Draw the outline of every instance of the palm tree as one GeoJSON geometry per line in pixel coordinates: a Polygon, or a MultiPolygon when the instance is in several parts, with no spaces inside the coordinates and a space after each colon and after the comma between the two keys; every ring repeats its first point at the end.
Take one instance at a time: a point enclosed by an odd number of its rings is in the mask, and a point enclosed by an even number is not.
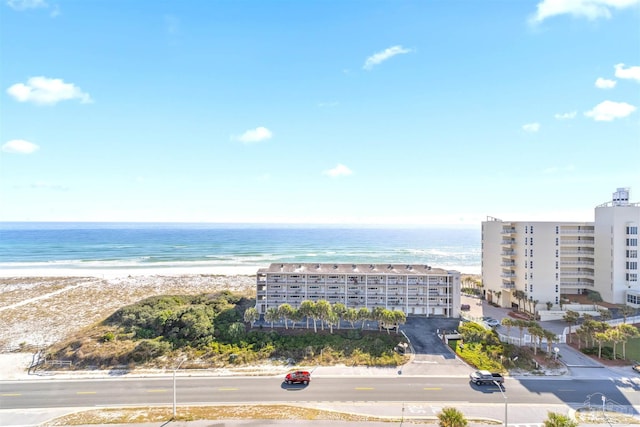
{"type": "Polygon", "coordinates": [[[378,324],[379,330],[380,332],[382,330],[382,326],[383,314],[386,309],[382,307],[378,306],[379,307],[374,307],[371,312],[371,320],[376,321],[378,324]]]}
{"type": "Polygon", "coordinates": [[[548,412],[548,417],[543,422],[544,427],[578,427],[579,423],[576,421],[565,415],[553,412],[548,412]]]}
{"type": "Polygon", "coordinates": [[[340,324],[344,317],[347,311],[347,307],[342,303],[335,303],[332,308],[333,312],[338,316],[337,329],[340,329],[340,324]]]}
{"type": "Polygon", "coordinates": [[[339,324],[340,320],[339,316],[332,309],[325,320],[330,329],[330,332],[332,335],[333,331],[333,326],[337,324],[339,324]]]}
{"type": "Polygon", "coordinates": [[[529,333],[532,337],[532,341],[534,341],[534,355],[538,354],[537,353],[537,348],[542,345],[542,338],[544,337],[544,333],[542,328],[539,324],[531,322],[528,326],[528,331],[529,333]],[[538,344],[535,343],[535,340],[537,340],[538,344]]]}
{"type": "Polygon", "coordinates": [[[620,329],[622,339],[623,349],[623,359],[626,359],[626,342],[632,338],[636,338],[640,336],[640,332],[637,327],[624,323],[618,326],[619,331],[620,329]]]}
{"type": "Polygon", "coordinates": [[[321,329],[324,330],[324,325],[326,320],[328,319],[332,312],[332,308],[330,303],[325,300],[320,300],[316,302],[314,313],[317,318],[321,320],[321,329]]]}
{"type": "Polygon", "coordinates": [[[255,323],[259,318],[259,314],[256,308],[255,307],[251,307],[247,309],[246,308],[244,315],[244,321],[251,324],[251,327],[253,327],[255,323]]]}
{"type": "Polygon", "coordinates": [[[607,336],[609,341],[612,342],[613,348],[613,354],[612,356],[614,361],[616,358],[616,347],[618,343],[622,341],[623,337],[621,332],[619,328],[612,328],[610,329],[609,329],[605,332],[607,336]]]}
{"type": "Polygon", "coordinates": [[[398,335],[400,328],[400,326],[405,324],[406,322],[406,315],[403,311],[399,310],[394,310],[393,313],[394,321],[397,325],[396,332],[398,335]]]}
{"type": "Polygon", "coordinates": [[[364,324],[366,320],[370,320],[371,318],[371,312],[365,307],[363,307],[358,310],[358,318],[361,322],[361,329],[364,329],[364,324]]]}
{"type": "Polygon", "coordinates": [[[543,328],[544,339],[546,340],[547,348],[547,354],[551,354],[553,342],[556,340],[556,335],[554,332],[544,329],[543,328]]]}
{"type": "Polygon", "coordinates": [[[354,308],[349,308],[345,314],[344,315],[344,320],[348,321],[353,329],[355,328],[355,323],[358,319],[358,312],[359,311],[354,308]]]}
{"type": "Polygon", "coordinates": [[[304,317],[299,309],[294,309],[292,313],[291,313],[289,317],[292,323],[292,329],[295,329],[296,324],[302,321],[304,317]]]}
{"type": "Polygon", "coordinates": [[[275,321],[279,320],[280,317],[276,308],[272,307],[266,310],[264,317],[265,321],[269,322],[271,324],[271,328],[273,328],[274,324],[275,321]]]}
{"type": "Polygon", "coordinates": [[[288,303],[284,303],[279,306],[277,310],[278,310],[278,314],[280,318],[284,319],[285,327],[285,329],[288,329],[288,321],[292,315],[294,311],[293,307],[289,304],[288,303]]]}
{"type": "Polygon", "coordinates": [[[437,415],[438,419],[438,423],[440,427],[465,427],[469,424],[463,413],[456,408],[452,407],[444,407],[437,415]]]}
{"type": "Polygon", "coordinates": [[[512,326],[515,326],[514,320],[512,318],[508,317],[504,317],[501,321],[501,325],[505,326],[507,329],[507,336],[511,335],[510,334],[510,330],[512,326]]]}
{"type": "Polygon", "coordinates": [[[524,311],[522,305],[523,300],[525,300],[526,296],[525,292],[521,290],[516,290],[514,293],[515,298],[518,300],[518,311],[524,311]]]}
{"type": "Polygon", "coordinates": [[[609,337],[607,333],[605,332],[597,332],[594,334],[594,338],[598,343],[598,358],[600,359],[601,357],[602,343],[606,341],[608,341],[609,337]]]}
{"type": "Polygon", "coordinates": [[[625,323],[627,322],[627,318],[636,312],[636,311],[637,310],[632,307],[625,304],[619,309],[620,312],[623,317],[625,323]]]}
{"type": "Polygon", "coordinates": [[[569,324],[569,343],[571,343],[572,328],[572,324],[573,325],[577,324],[578,318],[579,320],[580,315],[577,311],[567,310],[563,317],[564,321],[569,324]]]}
{"type": "MultiPolygon", "coordinates": [[[[298,309],[303,317],[305,317],[306,321],[306,328],[309,329],[309,320],[312,316],[315,308],[315,304],[313,301],[307,300],[303,300],[298,309]]],[[[315,321],[314,323],[314,330],[315,328],[315,321]]]]}

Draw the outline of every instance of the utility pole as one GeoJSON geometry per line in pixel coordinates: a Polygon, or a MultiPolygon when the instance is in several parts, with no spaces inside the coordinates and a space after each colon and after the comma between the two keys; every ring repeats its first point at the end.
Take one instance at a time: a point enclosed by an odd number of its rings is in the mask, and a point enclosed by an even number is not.
{"type": "Polygon", "coordinates": [[[175,419],[177,415],[176,402],[177,402],[176,395],[176,373],[182,364],[186,359],[182,359],[175,369],[174,367],[173,374],[173,419],[175,419]]]}
{"type": "Polygon", "coordinates": [[[505,407],[504,410],[504,427],[507,427],[508,423],[507,419],[508,409],[508,405],[507,398],[506,394],[503,389],[502,384],[496,381],[492,381],[499,389],[501,393],[504,398],[505,407]]]}

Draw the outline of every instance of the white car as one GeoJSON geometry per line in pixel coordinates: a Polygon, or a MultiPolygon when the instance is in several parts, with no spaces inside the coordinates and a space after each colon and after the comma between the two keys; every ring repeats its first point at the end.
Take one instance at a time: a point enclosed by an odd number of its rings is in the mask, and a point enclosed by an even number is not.
{"type": "Polygon", "coordinates": [[[500,325],[502,323],[496,319],[490,318],[484,320],[484,323],[491,327],[496,327],[500,325]]]}

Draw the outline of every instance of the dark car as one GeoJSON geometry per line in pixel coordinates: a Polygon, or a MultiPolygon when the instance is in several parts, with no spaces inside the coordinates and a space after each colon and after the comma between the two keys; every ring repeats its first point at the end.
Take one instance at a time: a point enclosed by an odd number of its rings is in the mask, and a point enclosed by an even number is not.
{"type": "Polygon", "coordinates": [[[290,384],[302,384],[307,385],[310,381],[310,373],[307,371],[293,371],[295,372],[288,373],[285,378],[285,383],[290,384]]]}

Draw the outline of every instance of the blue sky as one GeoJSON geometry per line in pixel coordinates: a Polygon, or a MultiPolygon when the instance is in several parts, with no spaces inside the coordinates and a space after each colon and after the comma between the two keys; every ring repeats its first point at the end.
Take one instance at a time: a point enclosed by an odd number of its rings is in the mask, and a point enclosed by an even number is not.
{"type": "Polygon", "coordinates": [[[477,225],[489,215],[508,220],[593,220],[593,207],[609,200],[616,187],[631,187],[631,201],[640,202],[640,0],[428,1],[377,0],[271,1],[105,1],[4,0],[0,8],[0,87],[0,221],[142,221],[477,225]]]}

